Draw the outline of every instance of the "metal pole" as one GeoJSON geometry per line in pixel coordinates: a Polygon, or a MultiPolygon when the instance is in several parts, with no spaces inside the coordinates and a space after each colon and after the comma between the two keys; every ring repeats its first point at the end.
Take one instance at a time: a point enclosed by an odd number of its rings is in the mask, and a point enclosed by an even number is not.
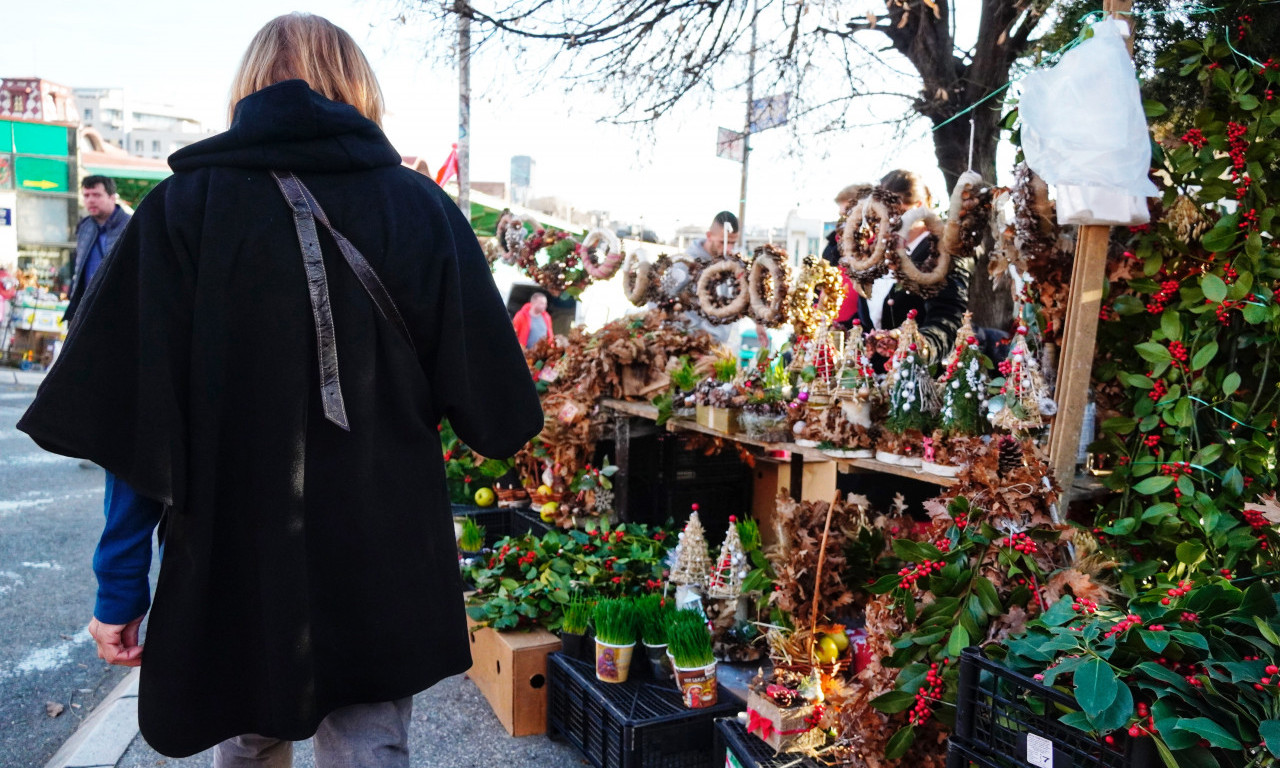
{"type": "Polygon", "coordinates": [[[745,213],[746,209],[749,157],[750,155],[752,107],[757,37],[758,0],[753,0],[751,32],[751,42],[749,54],[749,65],[747,85],[746,114],[744,129],[739,211],[739,247],[745,249],[746,245],[745,213]]]}
{"type": "Polygon", "coordinates": [[[465,218],[470,222],[471,218],[469,161],[470,70],[471,44],[469,8],[464,0],[458,0],[455,6],[458,12],[459,91],[459,130],[457,154],[459,188],[457,202],[465,218]]]}

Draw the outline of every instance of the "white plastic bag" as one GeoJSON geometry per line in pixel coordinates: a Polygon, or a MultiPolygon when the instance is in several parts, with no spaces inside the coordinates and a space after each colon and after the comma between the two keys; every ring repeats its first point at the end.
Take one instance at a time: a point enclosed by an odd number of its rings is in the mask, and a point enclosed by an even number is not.
{"type": "Polygon", "coordinates": [[[1023,148],[1028,165],[1049,184],[1058,186],[1059,221],[1063,223],[1141,223],[1147,220],[1145,200],[1137,199],[1159,194],[1148,177],[1151,160],[1150,139],[1135,70],[1126,46],[1129,25],[1120,20],[1105,20],[1092,26],[1093,36],[1070,51],[1051,69],[1034,71],[1025,78],[1019,108],[1022,121],[1023,148]]]}

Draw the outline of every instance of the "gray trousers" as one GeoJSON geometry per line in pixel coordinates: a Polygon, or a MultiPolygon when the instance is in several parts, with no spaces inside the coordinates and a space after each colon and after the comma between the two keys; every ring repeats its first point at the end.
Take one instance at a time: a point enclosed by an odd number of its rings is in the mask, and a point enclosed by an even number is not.
{"type": "MultiPolygon", "coordinates": [[[[390,702],[355,705],[335,710],[322,721],[313,739],[316,768],[409,768],[408,728],[412,707],[412,697],[390,702]]],[[[213,750],[213,768],[292,768],[293,742],[251,734],[232,738],[217,745],[213,750]]]]}

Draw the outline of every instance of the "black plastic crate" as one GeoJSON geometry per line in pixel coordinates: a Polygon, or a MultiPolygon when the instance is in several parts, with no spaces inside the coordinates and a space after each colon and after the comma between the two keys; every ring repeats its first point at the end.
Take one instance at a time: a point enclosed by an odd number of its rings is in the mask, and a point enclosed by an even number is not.
{"type": "Polygon", "coordinates": [[[531,533],[539,538],[552,528],[527,506],[519,507],[491,507],[483,508],[471,505],[459,504],[451,504],[453,517],[469,517],[485,529],[485,545],[490,548],[498,541],[509,536],[518,536],[531,533]]]}
{"type": "Polygon", "coordinates": [[[972,763],[984,768],[1036,768],[1044,763],[1028,761],[1028,751],[1052,750],[1051,764],[1056,768],[1154,768],[1161,763],[1150,738],[1131,738],[1121,730],[1115,732],[1113,745],[1060,721],[1063,714],[1081,709],[1072,696],[1044,685],[984,657],[978,648],[966,648],[961,655],[956,727],[950,741],[948,768],[964,768],[972,763]]]}
{"type": "Polygon", "coordinates": [[[715,768],[789,768],[819,768],[822,764],[804,755],[796,753],[775,753],[772,747],[747,731],[745,727],[736,718],[717,720],[716,725],[715,759],[711,765],[715,768]]]}
{"type": "Polygon", "coordinates": [[[547,724],[549,737],[564,739],[576,746],[588,761],[597,768],[708,768],[716,763],[714,720],[734,715],[743,709],[744,703],[721,685],[718,690],[718,703],[714,707],[695,709],[686,708],[674,683],[657,683],[632,680],[618,684],[597,682],[593,665],[555,653],[548,657],[548,699],[547,724]]]}

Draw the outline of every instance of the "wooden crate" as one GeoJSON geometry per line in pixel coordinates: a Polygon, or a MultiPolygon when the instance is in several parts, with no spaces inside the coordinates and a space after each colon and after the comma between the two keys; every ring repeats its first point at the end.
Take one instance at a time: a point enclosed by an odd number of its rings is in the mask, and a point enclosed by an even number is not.
{"type": "Polygon", "coordinates": [[[546,731],[547,690],[547,655],[562,648],[559,637],[543,629],[517,632],[497,632],[487,627],[471,632],[471,649],[473,664],[468,674],[486,698],[505,729],[513,736],[541,734],[546,731]]]}

